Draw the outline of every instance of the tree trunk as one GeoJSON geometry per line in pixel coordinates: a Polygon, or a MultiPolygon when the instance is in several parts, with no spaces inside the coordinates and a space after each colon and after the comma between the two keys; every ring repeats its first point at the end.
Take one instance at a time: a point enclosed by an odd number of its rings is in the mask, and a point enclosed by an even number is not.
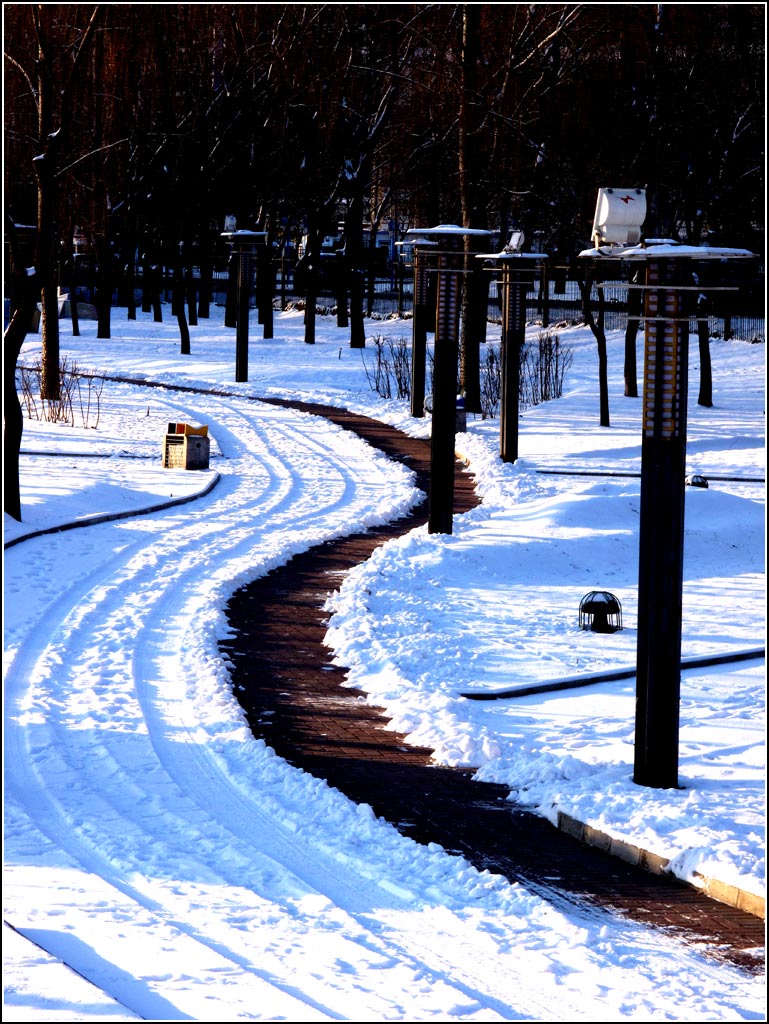
{"type": "MultiPolygon", "coordinates": [[[[463,226],[471,228],[479,227],[479,177],[476,129],[477,80],[480,57],[480,4],[463,4],[462,9],[462,43],[461,82],[458,115],[458,142],[457,151],[460,200],[463,226]]],[[[484,304],[484,295],[488,296],[488,282],[478,277],[479,267],[473,252],[474,248],[472,236],[465,236],[465,286],[462,291],[459,374],[467,411],[481,413],[480,374],[480,344],[486,333],[486,310],[484,304]]]]}
{"type": "Polygon", "coordinates": [[[77,291],[77,262],[74,253],[73,231],[70,227],[62,241],[66,247],[66,253],[63,264],[64,276],[64,283],[69,293],[71,328],[72,337],[80,337],[76,297],[77,291]]]}
{"type": "Polygon", "coordinates": [[[259,320],[263,327],[263,338],[269,340],[273,338],[274,332],[273,298],[275,282],[275,270],[272,255],[272,245],[268,236],[264,244],[260,244],[257,248],[256,265],[256,282],[257,304],[259,311],[259,320]]]}
{"type": "Polygon", "coordinates": [[[4,430],[3,465],[4,511],[17,521],[22,520],[19,471],[20,451],[23,432],[23,415],[15,384],[15,372],[17,360],[27,332],[27,327],[35,305],[34,299],[27,306],[16,310],[4,334],[3,350],[4,362],[4,400],[4,430]]]}
{"type": "Polygon", "coordinates": [[[700,365],[700,384],[698,398],[698,405],[709,408],[713,406],[712,385],[712,368],[710,350],[709,326],[707,320],[699,320],[697,326],[698,334],[700,365]]]}
{"type": "Polygon", "coordinates": [[[136,261],[135,257],[136,249],[136,243],[134,238],[128,248],[125,266],[125,282],[127,305],[127,320],[137,320],[136,289],[136,261]]]}
{"type": "Polygon", "coordinates": [[[41,398],[45,401],[58,401],[60,397],[60,377],[59,373],[60,353],[58,302],[55,268],[55,239],[54,204],[55,188],[53,170],[48,156],[41,156],[35,161],[38,183],[38,215],[36,255],[35,262],[40,289],[42,354],[41,359],[41,398]]]}
{"type": "Polygon", "coordinates": [[[610,427],[608,387],[608,372],[607,345],[604,327],[603,304],[603,291],[599,291],[599,318],[597,323],[592,311],[590,300],[593,280],[590,271],[586,271],[578,280],[582,299],[583,315],[596,340],[598,353],[599,371],[599,405],[600,427],[610,427]]]}
{"type": "Polygon", "coordinates": [[[238,267],[238,257],[231,253],[228,259],[227,266],[228,273],[225,303],[225,309],[224,326],[230,328],[237,328],[237,289],[238,267]]]}
{"type": "Polygon", "coordinates": [[[110,339],[111,333],[112,272],[110,246],[108,240],[104,239],[96,247],[96,256],[98,261],[97,274],[96,304],[97,310],[97,339],[110,339]]]}
{"type": "Polygon", "coordinates": [[[36,307],[37,295],[37,282],[34,275],[29,276],[21,270],[14,275],[16,281],[15,294],[19,296],[17,308],[13,311],[10,323],[4,334],[3,345],[4,440],[3,449],[4,511],[17,521],[22,520],[19,471],[20,451],[23,432],[23,414],[16,389],[15,374],[18,358],[36,307]]]}
{"type": "Polygon", "coordinates": [[[153,268],[150,260],[146,252],[142,257],[142,312],[147,313],[151,312],[153,308],[153,293],[154,283],[153,268]]]}
{"type": "MultiPolygon", "coordinates": [[[[643,293],[641,289],[630,287],[627,294],[627,319],[625,335],[624,360],[624,396],[638,398],[637,367],[637,352],[636,343],[643,303],[643,293]]],[[[639,284],[640,278],[637,270],[632,276],[630,283],[634,285],[639,284]]]]}
{"type": "Polygon", "coordinates": [[[162,310],[162,282],[163,270],[161,265],[153,265],[150,269],[152,306],[153,314],[153,322],[161,323],[163,319],[162,310]]]}
{"type": "Polygon", "coordinates": [[[201,237],[200,284],[198,299],[198,318],[207,320],[210,316],[210,306],[213,289],[213,264],[207,240],[201,237]]]}
{"type": "MultiPolygon", "coordinates": [[[[697,318],[697,327],[700,368],[700,384],[698,398],[698,405],[709,408],[713,406],[712,379],[712,367],[710,347],[710,335],[708,319],[708,300],[705,292],[698,292],[695,306],[697,318]]],[[[692,274],[695,284],[700,285],[705,271],[704,267],[692,274]]]]}
{"type": "Polygon", "coordinates": [[[172,312],[176,317],[180,335],[180,354],[187,355],[191,353],[190,340],[190,334],[185,312],[185,297],[184,274],[181,262],[181,256],[174,268],[172,300],[172,312]]]}
{"type": "Polygon", "coordinates": [[[184,269],[186,284],[186,292],[188,311],[189,326],[197,326],[197,305],[196,284],[194,274],[194,268],[191,263],[187,263],[184,269]]]}
{"type": "Polygon", "coordinates": [[[367,175],[364,169],[365,161],[354,182],[354,194],[348,205],[345,221],[345,261],[348,269],[350,301],[350,348],[365,348],[364,310],[365,292],[365,278],[363,268],[363,219],[364,205],[362,192],[367,175]]]}
{"type": "Polygon", "coordinates": [[[321,241],[321,229],[315,225],[308,225],[308,254],[309,270],[307,274],[307,289],[305,311],[305,344],[315,344],[316,326],[315,322],[317,305],[318,281],[318,269],[320,261],[321,241]]]}

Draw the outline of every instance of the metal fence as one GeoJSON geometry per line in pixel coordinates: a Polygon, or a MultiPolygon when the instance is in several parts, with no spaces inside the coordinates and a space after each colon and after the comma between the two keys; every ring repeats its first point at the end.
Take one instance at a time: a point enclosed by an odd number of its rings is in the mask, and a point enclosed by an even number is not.
{"type": "MultiPolygon", "coordinates": [[[[762,276],[743,280],[733,278],[737,292],[717,293],[711,310],[707,311],[710,337],[742,340],[757,343],[765,342],[764,281],[762,276]]],[[[548,327],[580,324],[584,322],[583,306],[579,283],[572,271],[564,269],[563,274],[548,272],[540,277],[527,297],[527,322],[548,327]]],[[[367,282],[364,305],[368,315],[382,318],[411,315],[413,305],[413,281],[410,273],[401,274],[396,266],[388,276],[381,276],[367,282]]],[[[624,329],[627,322],[628,281],[618,279],[605,291],[604,324],[606,330],[624,329]]],[[[284,268],[285,280],[278,274],[276,301],[284,304],[301,302],[305,296],[294,292],[291,271],[284,268]]],[[[489,286],[488,319],[492,322],[501,322],[501,306],[496,279],[492,278],[489,286]]],[[[332,290],[321,287],[318,294],[319,308],[336,309],[336,300],[332,290]]],[[[598,290],[593,286],[590,302],[594,314],[598,307],[598,290]]],[[[696,333],[697,321],[692,313],[691,330],[696,333]]]]}
{"type": "MultiPolygon", "coordinates": [[[[730,283],[737,290],[716,292],[707,313],[711,337],[742,340],[757,343],[765,343],[764,277],[762,273],[741,279],[733,275],[730,283]]],[[[582,324],[584,317],[579,282],[572,267],[546,267],[527,297],[527,319],[529,323],[549,327],[582,324]]],[[[385,274],[366,279],[363,308],[368,316],[385,319],[396,316],[409,316],[413,308],[413,279],[410,271],[394,263],[385,274]]],[[[624,329],[627,321],[628,280],[619,277],[610,281],[604,280],[604,325],[607,330],[624,329]]],[[[275,265],[274,305],[279,309],[304,303],[305,294],[296,287],[293,265],[284,259],[275,265]]],[[[318,289],[317,304],[319,310],[335,311],[337,303],[332,281],[321,278],[318,289]]],[[[227,299],[228,271],[220,270],[213,273],[211,302],[224,307],[227,299]]],[[[501,309],[496,278],[492,277],[489,285],[488,318],[492,323],[501,321],[501,309]]],[[[171,274],[164,274],[162,283],[164,298],[170,302],[172,291],[171,274]]],[[[596,315],[599,299],[598,291],[594,286],[591,292],[591,309],[596,315]]],[[[136,268],[137,303],[141,302],[141,269],[136,268]]],[[[193,277],[197,286],[201,285],[199,269],[195,268],[193,277]]],[[[692,311],[692,332],[696,331],[696,320],[692,311]]]]}

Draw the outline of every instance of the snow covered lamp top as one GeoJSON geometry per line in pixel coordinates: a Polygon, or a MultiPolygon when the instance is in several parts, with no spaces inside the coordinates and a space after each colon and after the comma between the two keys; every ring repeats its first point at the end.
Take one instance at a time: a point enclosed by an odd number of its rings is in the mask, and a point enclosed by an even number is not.
{"type": "Polygon", "coordinates": [[[224,231],[221,236],[231,243],[233,254],[247,257],[256,254],[258,243],[263,243],[267,237],[267,232],[254,231],[246,229],[240,229],[232,231],[224,231]]]}
{"type": "Polygon", "coordinates": [[[499,253],[484,253],[476,255],[478,259],[499,261],[504,264],[530,260],[535,261],[541,261],[549,258],[543,253],[526,253],[522,251],[525,240],[524,232],[520,230],[513,230],[510,239],[499,253]]]}
{"type": "Polygon", "coordinates": [[[440,224],[430,228],[411,229],[406,232],[407,236],[411,235],[432,236],[436,235],[449,236],[453,236],[457,235],[462,236],[468,235],[473,236],[491,236],[490,230],[464,227],[456,224],[440,224]]]}
{"type": "Polygon", "coordinates": [[[628,246],[637,245],[641,240],[641,230],[646,217],[647,206],[645,189],[633,189],[599,188],[593,225],[592,235],[593,243],[596,249],[606,245],[615,245],[628,246]]]}
{"type": "Polygon", "coordinates": [[[436,256],[460,252],[464,247],[463,239],[469,236],[474,240],[469,245],[475,251],[481,241],[491,236],[491,231],[484,229],[470,228],[455,224],[440,224],[430,228],[412,229],[406,232],[407,242],[410,236],[419,238],[418,244],[421,249],[432,241],[438,244],[440,248],[432,250],[436,256]]]}

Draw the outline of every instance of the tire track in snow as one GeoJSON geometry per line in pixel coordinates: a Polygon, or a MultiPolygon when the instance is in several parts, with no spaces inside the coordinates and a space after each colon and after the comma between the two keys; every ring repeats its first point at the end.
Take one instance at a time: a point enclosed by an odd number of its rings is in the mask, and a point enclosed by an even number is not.
{"type": "MultiPolygon", "coordinates": [[[[291,431],[281,418],[262,436],[255,426],[227,462],[233,473],[260,475],[211,496],[197,506],[162,517],[165,533],[148,521],[101,528],[97,538],[115,538],[108,566],[97,566],[58,597],[55,616],[40,615],[38,636],[15,654],[10,680],[21,693],[30,727],[13,749],[23,763],[13,777],[20,797],[26,784],[44,803],[26,839],[45,829],[65,859],[74,858],[103,879],[103,901],[95,907],[63,879],[58,890],[82,905],[82,935],[91,935],[96,918],[108,916],[110,948],[120,947],[120,963],[131,965],[182,1013],[196,1013],[175,977],[161,974],[162,964],[147,964],[136,951],[148,929],[182,951],[190,966],[182,988],[196,982],[217,994],[207,1004],[224,1019],[249,1019],[264,1001],[279,1002],[287,1019],[352,1019],[436,1018],[451,992],[457,1014],[465,1019],[544,1019],[556,1004],[563,1019],[587,1019],[554,973],[560,955],[548,947],[547,907],[542,908],[542,933],[530,934],[531,914],[521,913],[521,945],[514,950],[502,925],[503,909],[516,913],[510,887],[500,885],[500,916],[490,921],[484,958],[499,965],[498,981],[478,958],[479,931],[463,906],[457,914],[448,909],[437,944],[434,913],[422,915],[408,889],[407,863],[392,867],[389,890],[378,885],[379,860],[367,875],[361,855],[318,846],[318,830],[304,830],[300,806],[277,822],[282,765],[273,765],[277,791],[260,804],[256,783],[267,774],[263,765],[235,777],[245,763],[236,756],[239,721],[226,723],[233,732],[218,735],[211,718],[200,719],[188,688],[199,683],[192,664],[206,655],[205,644],[194,642],[209,624],[211,577],[222,588],[284,556],[308,522],[321,539],[337,527],[327,521],[335,502],[347,504],[343,488],[356,487],[353,474],[329,488],[323,508],[317,508],[317,482],[327,472],[317,435],[291,453],[304,476],[268,460],[270,442],[286,450],[291,431]],[[362,962],[392,973],[398,1005],[367,987],[355,965],[362,962]],[[74,661],[70,672],[45,691],[83,635],[94,638],[97,657],[74,661]],[[282,528],[279,545],[263,543],[258,533],[268,528],[267,505],[282,528]],[[208,523],[204,547],[184,531],[192,516],[208,523]],[[99,798],[110,835],[81,813],[99,798]],[[305,933],[308,919],[322,937],[322,966],[305,933]],[[543,995],[533,997],[526,974],[543,971],[543,995]],[[197,823],[196,850],[189,850],[189,824],[197,823]],[[317,448],[313,473],[305,467],[306,452],[317,448]],[[293,980],[298,968],[308,991],[297,992],[293,980]],[[86,750],[77,740],[90,729],[95,734],[86,750]],[[273,932],[266,944],[261,933],[266,925],[273,932]],[[78,786],[91,786],[87,801],[78,786]],[[167,635],[177,638],[169,655],[167,635]],[[181,867],[168,877],[167,864],[181,867]],[[260,513],[248,515],[257,500],[260,513]]],[[[249,416],[233,407],[217,433],[244,436],[249,416]]],[[[453,881],[436,879],[434,900],[450,907],[453,881]]],[[[61,538],[48,559],[51,568],[62,555],[61,538]]],[[[310,805],[314,785],[305,779],[302,792],[310,805]]],[[[260,754],[264,750],[244,736],[243,747],[260,754]]]]}
{"type": "MultiPolygon", "coordinates": [[[[112,658],[112,673],[106,681],[99,678],[90,684],[92,699],[100,686],[103,705],[101,722],[113,725],[127,714],[125,708],[115,716],[116,677],[124,672],[124,667],[114,662],[114,653],[125,650],[126,632],[135,628],[136,603],[143,605],[145,618],[158,612],[158,603],[151,592],[140,593],[139,601],[132,601],[134,593],[142,591],[141,578],[147,571],[153,574],[153,587],[158,588],[158,565],[167,565],[174,554],[178,559],[184,554],[185,543],[158,554],[155,542],[148,549],[133,544],[129,562],[124,564],[118,555],[112,560],[107,575],[98,571],[99,580],[95,587],[92,579],[69,590],[58,602],[62,610],[74,605],[71,615],[48,616],[46,626],[48,637],[45,644],[39,634],[30,649],[17,652],[14,664],[29,680],[49,678],[52,663],[66,660],[68,647],[77,646],[77,632],[86,632],[96,642],[97,664],[103,667],[112,658]],[[82,606],[95,606],[89,613],[82,615],[82,606]],[[129,572],[131,563],[139,562],[140,568],[129,572]],[[110,651],[109,636],[118,638],[110,651]],[[102,638],[98,634],[98,620],[102,621],[102,638]],[[111,619],[115,614],[123,621],[116,622],[111,619]]],[[[44,728],[53,734],[38,741],[38,749],[46,752],[45,758],[32,764],[34,757],[30,751],[26,784],[29,790],[37,780],[37,796],[45,807],[44,817],[49,836],[62,836],[74,823],[77,836],[70,836],[69,844],[72,855],[105,878],[112,879],[125,888],[114,868],[126,865],[126,855],[97,849],[102,837],[85,833],[88,829],[78,815],[79,794],[90,765],[95,770],[90,774],[108,782],[103,806],[105,819],[109,818],[108,804],[116,793],[126,793],[132,810],[144,806],[157,797],[157,789],[142,790],[130,776],[129,766],[137,763],[131,756],[128,765],[121,766],[102,739],[94,743],[84,759],[80,742],[69,749],[66,742],[72,733],[72,709],[67,702],[82,698],[84,680],[88,679],[89,666],[77,663],[71,666],[69,681],[70,697],[65,699],[61,669],[57,672],[56,695],[49,693],[47,711],[48,721],[44,728]],[[51,798],[52,771],[61,776],[58,804],[51,798]],[[58,720],[50,714],[54,706],[61,708],[65,716],[58,720]],[[104,761],[109,758],[112,762],[106,772],[104,761]],[[66,808],[65,799],[73,801],[73,806],[66,808]],[[50,760],[54,751],[56,765],[50,760]]],[[[172,583],[176,592],[185,592],[196,571],[193,566],[186,575],[174,572],[172,583]]],[[[186,601],[170,598],[160,615],[161,621],[170,614],[182,614],[186,601]]],[[[126,832],[115,823],[116,845],[125,847],[126,832]]],[[[350,484],[349,472],[338,501],[348,504],[350,484]]],[[[317,507],[317,495],[313,492],[311,519],[323,518],[317,507]]],[[[100,723],[87,720],[77,723],[87,729],[100,723]]],[[[141,716],[134,723],[133,734],[141,733],[141,716]]],[[[170,594],[171,584],[160,587],[160,594],[170,594]]],[[[93,789],[89,794],[88,807],[97,796],[93,789]]],[[[163,831],[170,823],[164,810],[163,831]]],[[[223,504],[218,497],[206,505],[223,504]]],[[[231,884],[232,878],[219,878],[226,884],[231,884]]],[[[149,908],[152,902],[145,898],[144,906],[149,908]]],[[[45,703],[38,697],[38,710],[45,703]]],[[[293,514],[296,515],[296,503],[292,503],[293,514]]],[[[131,701],[128,693],[123,701],[131,701]]],[[[15,752],[22,754],[18,744],[15,752]]]]}

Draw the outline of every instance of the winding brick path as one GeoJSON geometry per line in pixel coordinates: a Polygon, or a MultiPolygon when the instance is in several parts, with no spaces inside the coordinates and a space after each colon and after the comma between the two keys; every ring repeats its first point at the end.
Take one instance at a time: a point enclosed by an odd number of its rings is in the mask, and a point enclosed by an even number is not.
{"type": "MultiPolygon", "coordinates": [[[[753,972],[763,968],[764,921],[722,904],[666,876],[651,875],[561,833],[539,817],[514,808],[504,786],[472,781],[472,772],[434,766],[430,750],[409,745],[408,738],[385,729],[384,713],[366,703],[363,694],[341,686],[345,671],[331,664],[331,652],[323,644],[328,618],[321,608],[349,568],[367,558],[375,546],[426,521],[425,506],[391,525],[320,545],[235,593],[226,612],[236,634],[221,645],[233,662],[233,682],[252,729],[290,763],[322,778],[356,802],[367,803],[380,816],[420,843],[436,843],[476,865],[526,885],[554,904],[580,914],[593,914],[597,908],[611,909],[631,919],[674,931],[709,954],[753,972]]],[[[415,470],[419,487],[428,491],[429,443],[410,438],[384,424],[340,410],[300,402],[271,402],[326,416],[415,470]]],[[[470,478],[457,463],[454,514],[466,511],[478,502],[470,478]]]]}

